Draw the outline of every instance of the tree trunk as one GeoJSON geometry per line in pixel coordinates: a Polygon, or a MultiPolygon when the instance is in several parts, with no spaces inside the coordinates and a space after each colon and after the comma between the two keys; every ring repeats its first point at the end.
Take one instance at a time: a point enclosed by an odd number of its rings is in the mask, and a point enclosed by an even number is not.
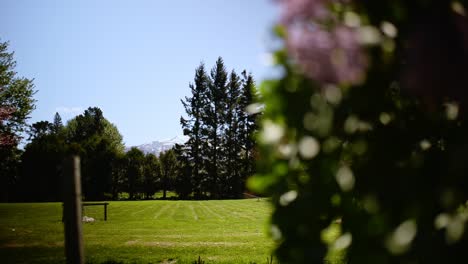
{"type": "Polygon", "coordinates": [[[166,199],[166,195],[167,183],[167,177],[166,174],[163,178],[163,199],[166,199]]]}

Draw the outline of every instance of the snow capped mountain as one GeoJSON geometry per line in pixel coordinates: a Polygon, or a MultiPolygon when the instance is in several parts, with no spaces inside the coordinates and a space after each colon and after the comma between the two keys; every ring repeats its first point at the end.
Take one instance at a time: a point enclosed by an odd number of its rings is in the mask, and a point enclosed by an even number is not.
{"type": "MultiPolygon", "coordinates": [[[[162,152],[166,151],[170,149],[176,144],[184,144],[188,139],[188,137],[184,136],[175,136],[175,137],[158,141],[153,141],[153,142],[135,146],[137,148],[146,154],[151,153],[156,155],[157,156],[162,152]]],[[[132,147],[129,147],[125,150],[127,151],[132,147]]]]}

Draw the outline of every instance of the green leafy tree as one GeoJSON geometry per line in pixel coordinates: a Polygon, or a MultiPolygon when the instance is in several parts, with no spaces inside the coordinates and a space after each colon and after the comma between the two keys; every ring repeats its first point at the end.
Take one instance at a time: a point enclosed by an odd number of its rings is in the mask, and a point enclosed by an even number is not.
{"type": "Polygon", "coordinates": [[[54,132],[55,132],[53,124],[47,121],[40,121],[31,125],[30,137],[34,138],[32,139],[39,138],[46,135],[51,134],[54,132]]]}
{"type": "Polygon", "coordinates": [[[160,165],[158,158],[153,154],[147,154],[145,157],[145,161],[143,171],[143,191],[145,195],[145,199],[150,199],[154,194],[157,191],[161,176],[161,172],[160,165]]]}
{"type": "Polygon", "coordinates": [[[142,192],[143,180],[144,175],[145,157],[143,152],[136,147],[132,147],[126,154],[126,166],[127,186],[126,190],[129,194],[129,199],[134,199],[137,197],[138,193],[142,192]]]}
{"type": "Polygon", "coordinates": [[[8,201],[10,193],[14,188],[17,178],[19,155],[21,151],[17,150],[17,145],[20,141],[22,137],[22,133],[26,131],[27,125],[27,121],[31,113],[35,108],[35,101],[33,97],[35,93],[33,82],[32,80],[17,76],[15,69],[16,63],[13,57],[13,52],[8,52],[8,42],[0,42],[0,201],[8,201]]]}
{"type": "Polygon", "coordinates": [[[123,152],[124,148],[122,141],[122,137],[115,125],[114,125],[104,118],[102,111],[96,107],[90,107],[82,114],[69,121],[64,129],[65,140],[69,144],[73,144],[78,147],[80,155],[82,159],[82,180],[83,192],[86,199],[91,200],[101,200],[106,198],[104,194],[113,192],[112,184],[114,180],[114,175],[113,165],[123,152]]]}
{"type": "Polygon", "coordinates": [[[53,125],[47,121],[41,121],[32,125],[32,135],[31,142],[25,146],[25,150],[21,157],[20,176],[15,189],[15,200],[20,201],[28,201],[32,202],[45,201],[62,201],[62,194],[61,192],[63,184],[62,177],[62,165],[63,159],[67,152],[68,148],[63,137],[58,134],[53,132],[53,125]]]}
{"type": "Polygon", "coordinates": [[[173,149],[171,149],[160,154],[159,158],[161,171],[161,175],[163,195],[163,199],[166,199],[167,193],[167,192],[172,186],[173,180],[176,176],[177,162],[176,156],[173,149]]]}
{"type": "Polygon", "coordinates": [[[106,121],[104,121],[104,117],[102,112],[100,108],[94,107],[90,107],[84,111],[84,113],[70,120],[67,124],[65,131],[68,142],[81,142],[86,140],[90,138],[94,135],[102,135],[104,132],[104,128],[106,121]]]}
{"type": "Polygon", "coordinates": [[[32,98],[35,93],[33,81],[25,78],[17,77],[15,70],[16,62],[13,57],[13,52],[8,52],[8,42],[0,42],[0,147],[16,145],[21,138],[21,133],[24,132],[27,127],[26,122],[32,112],[35,108],[35,100],[32,98]]]}
{"type": "Polygon", "coordinates": [[[128,180],[127,175],[127,166],[126,153],[121,152],[123,153],[117,153],[117,154],[114,161],[112,165],[112,181],[111,192],[112,200],[118,200],[119,198],[119,194],[123,192],[127,192],[127,184],[128,180]]]}

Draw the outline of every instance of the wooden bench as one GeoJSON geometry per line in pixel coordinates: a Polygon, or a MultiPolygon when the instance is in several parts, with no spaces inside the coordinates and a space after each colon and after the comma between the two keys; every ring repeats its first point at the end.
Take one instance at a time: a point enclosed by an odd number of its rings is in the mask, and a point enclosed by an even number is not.
{"type": "MultiPolygon", "coordinates": [[[[84,207],[87,206],[96,206],[100,205],[104,206],[104,220],[107,221],[107,206],[110,204],[107,202],[84,202],[81,204],[82,210],[82,217],[84,213],[84,207]]],[[[62,223],[64,220],[64,215],[62,215],[62,223]]],[[[63,209],[63,205],[62,203],[62,207],[63,209]]]]}

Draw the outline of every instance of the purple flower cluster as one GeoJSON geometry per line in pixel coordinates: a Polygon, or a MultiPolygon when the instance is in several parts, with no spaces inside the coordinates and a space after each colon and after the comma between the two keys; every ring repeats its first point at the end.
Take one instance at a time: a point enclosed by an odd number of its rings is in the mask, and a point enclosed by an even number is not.
{"type": "Polygon", "coordinates": [[[332,13],[326,8],[330,1],[324,0],[280,0],[283,7],[282,22],[288,31],[287,44],[288,49],[305,74],[310,77],[322,83],[348,83],[352,84],[357,83],[362,80],[367,66],[367,62],[366,57],[358,40],[356,29],[338,23],[338,24],[326,30],[322,26],[321,22],[328,20],[335,20],[332,13]]]}
{"type": "Polygon", "coordinates": [[[326,5],[327,0],[280,0],[280,3],[283,5],[282,22],[286,24],[290,24],[296,21],[302,21],[311,19],[311,18],[315,20],[320,19],[325,19],[330,15],[326,5]]]}

